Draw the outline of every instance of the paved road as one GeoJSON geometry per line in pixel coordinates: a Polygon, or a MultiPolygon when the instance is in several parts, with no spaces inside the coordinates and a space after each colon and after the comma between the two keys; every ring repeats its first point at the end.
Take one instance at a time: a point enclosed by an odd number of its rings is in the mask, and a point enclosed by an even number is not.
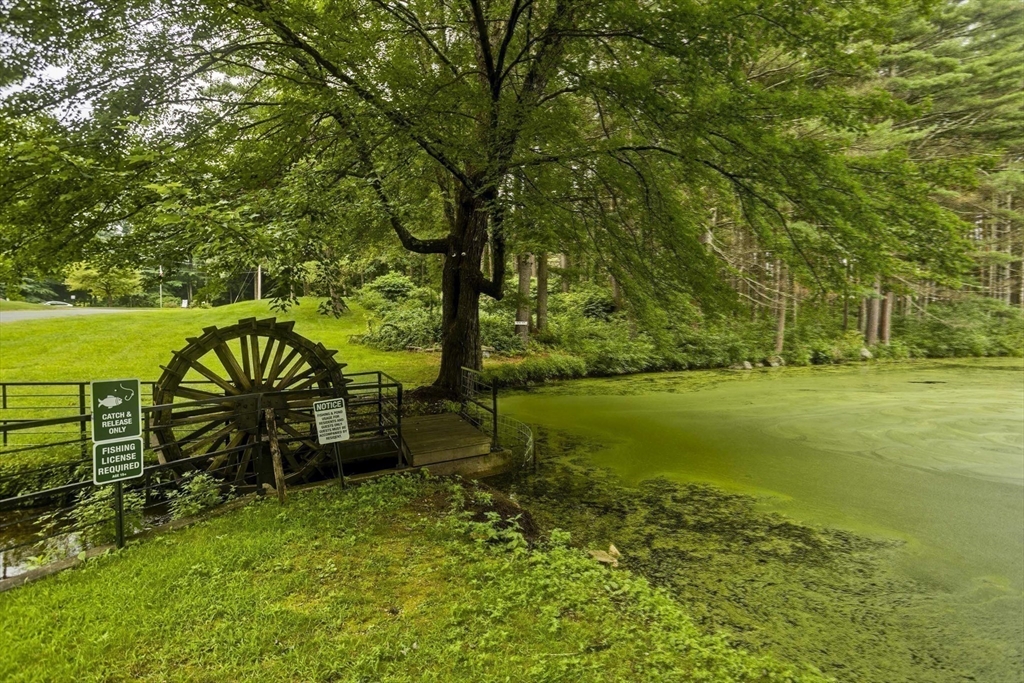
{"type": "Polygon", "coordinates": [[[12,322],[25,320],[60,317],[116,313],[129,313],[143,311],[149,309],[131,308],[94,308],[72,307],[51,307],[53,308],[24,310],[0,311],[0,323],[12,322]]]}

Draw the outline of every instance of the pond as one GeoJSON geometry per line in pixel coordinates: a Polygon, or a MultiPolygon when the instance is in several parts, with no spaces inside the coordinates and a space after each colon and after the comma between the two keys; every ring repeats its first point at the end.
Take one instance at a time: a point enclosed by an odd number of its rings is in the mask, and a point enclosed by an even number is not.
{"type": "Polygon", "coordinates": [[[570,382],[503,397],[502,409],[520,419],[549,429],[582,435],[602,446],[589,452],[591,461],[631,485],[660,476],[678,482],[699,482],[757,497],[759,506],[806,524],[844,529],[868,537],[899,541],[893,564],[915,586],[943,597],[936,613],[966,623],[984,623],[992,658],[1006,655],[1009,666],[992,669],[1007,680],[1022,680],[1019,665],[1024,596],[1024,366],[1019,359],[985,359],[833,367],[675,373],[570,382]]]}

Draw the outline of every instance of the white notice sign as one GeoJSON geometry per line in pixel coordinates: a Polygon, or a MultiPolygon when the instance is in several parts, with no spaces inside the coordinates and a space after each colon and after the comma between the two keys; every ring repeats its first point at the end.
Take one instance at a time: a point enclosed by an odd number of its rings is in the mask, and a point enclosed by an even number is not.
{"type": "Polygon", "coordinates": [[[319,445],[324,445],[349,440],[350,437],[344,398],[317,401],[313,405],[319,445]]]}

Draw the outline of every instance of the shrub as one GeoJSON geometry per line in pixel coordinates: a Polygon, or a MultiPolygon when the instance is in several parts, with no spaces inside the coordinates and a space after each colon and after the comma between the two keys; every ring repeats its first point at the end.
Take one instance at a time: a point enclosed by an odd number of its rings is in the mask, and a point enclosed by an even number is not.
{"type": "Polygon", "coordinates": [[[568,293],[558,294],[550,297],[550,312],[556,315],[563,312],[575,313],[594,320],[605,320],[615,311],[615,305],[611,293],[606,289],[592,285],[582,285],[568,293]]]}
{"type": "Polygon", "coordinates": [[[368,311],[376,312],[385,310],[394,304],[378,292],[365,288],[357,294],[356,298],[359,304],[368,311]]]}
{"type": "Polygon", "coordinates": [[[956,301],[932,303],[922,316],[897,316],[893,324],[894,336],[906,345],[908,354],[914,356],[945,357],[970,356],[1019,356],[1024,354],[1024,314],[1018,309],[995,299],[973,296],[956,301]]]}
{"type": "Polygon", "coordinates": [[[220,491],[220,483],[213,477],[206,473],[191,473],[185,476],[185,481],[178,490],[169,493],[171,513],[172,519],[180,519],[194,516],[201,512],[222,502],[222,497],[220,491]]]}
{"type": "MultiPolygon", "coordinates": [[[[116,515],[114,485],[89,487],[81,492],[71,513],[75,529],[83,543],[89,546],[94,546],[112,543],[116,535],[116,515]]],[[[142,526],[142,513],[144,498],[141,493],[126,491],[123,494],[124,528],[126,537],[142,526]]]]}
{"type": "Polygon", "coordinates": [[[439,343],[441,339],[441,323],[439,313],[417,304],[388,307],[379,320],[371,321],[371,329],[361,338],[361,342],[374,348],[387,351],[403,350],[411,346],[418,347],[429,347],[439,343]]]}
{"type": "Polygon", "coordinates": [[[534,355],[517,362],[508,362],[492,365],[485,368],[483,374],[485,381],[500,387],[518,386],[558,379],[568,379],[584,377],[587,373],[586,363],[580,358],[562,354],[552,354],[550,355],[534,355]]]}
{"type": "Polygon", "coordinates": [[[508,314],[498,313],[493,313],[481,310],[480,315],[480,336],[482,345],[493,347],[497,352],[508,355],[521,353],[524,349],[521,337],[515,332],[514,318],[508,314]]]}
{"type": "Polygon", "coordinates": [[[363,287],[364,290],[375,293],[389,301],[398,301],[407,298],[413,291],[416,287],[412,280],[408,277],[399,273],[394,272],[390,272],[378,277],[363,287]]]}

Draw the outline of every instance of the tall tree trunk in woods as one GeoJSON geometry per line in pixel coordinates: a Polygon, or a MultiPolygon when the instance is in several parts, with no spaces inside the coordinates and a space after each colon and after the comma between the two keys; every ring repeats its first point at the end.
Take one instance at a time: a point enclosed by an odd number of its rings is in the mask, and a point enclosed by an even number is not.
{"type": "Polygon", "coordinates": [[[859,302],[857,325],[858,332],[859,332],[863,335],[866,330],[867,308],[867,299],[862,297],[859,302]]]}
{"type": "Polygon", "coordinates": [[[562,253],[559,257],[559,265],[562,272],[561,277],[561,291],[567,294],[570,290],[570,283],[568,273],[570,266],[570,258],[568,254],[562,253]]]}
{"type": "Polygon", "coordinates": [[[875,294],[868,300],[868,312],[865,333],[865,341],[869,347],[878,343],[878,332],[880,313],[880,296],[879,298],[880,282],[876,279],[875,288],[875,294]]]}
{"type": "Polygon", "coordinates": [[[482,367],[479,328],[479,301],[482,293],[486,293],[497,299],[501,299],[501,284],[504,278],[503,242],[494,247],[493,277],[486,281],[481,270],[483,252],[488,239],[488,218],[487,206],[496,199],[493,193],[475,193],[460,187],[451,222],[451,232],[442,240],[422,241],[412,237],[407,231],[400,232],[403,241],[418,247],[422,253],[443,253],[442,284],[442,344],[441,367],[433,386],[453,396],[457,396],[461,390],[462,367],[478,369],[482,367]]]}
{"type": "Polygon", "coordinates": [[[531,275],[530,255],[520,254],[517,258],[518,290],[518,300],[516,316],[516,329],[525,345],[529,339],[529,329],[530,311],[529,307],[531,275]]]}
{"type": "Polygon", "coordinates": [[[881,342],[885,345],[890,345],[891,324],[891,320],[893,312],[894,298],[894,293],[890,291],[886,293],[885,297],[882,301],[882,307],[880,325],[880,332],[881,342]]]}
{"type": "Polygon", "coordinates": [[[781,264],[777,262],[776,295],[776,322],[775,345],[775,355],[781,354],[784,348],[786,319],[786,301],[783,289],[784,278],[783,271],[781,264]]]}
{"type": "Polygon", "coordinates": [[[612,292],[612,296],[615,308],[617,310],[621,309],[623,303],[621,289],[616,279],[613,275],[609,275],[609,281],[612,292]]]}
{"type": "Polygon", "coordinates": [[[842,321],[842,330],[845,332],[849,329],[849,298],[844,292],[843,298],[842,321]]]}
{"type": "Polygon", "coordinates": [[[799,288],[795,279],[790,274],[790,280],[792,299],[792,325],[795,330],[798,323],[799,299],[799,288]]]}
{"type": "Polygon", "coordinates": [[[536,254],[537,274],[537,312],[536,325],[538,331],[544,331],[547,327],[548,289],[548,259],[546,251],[536,254]]]}

